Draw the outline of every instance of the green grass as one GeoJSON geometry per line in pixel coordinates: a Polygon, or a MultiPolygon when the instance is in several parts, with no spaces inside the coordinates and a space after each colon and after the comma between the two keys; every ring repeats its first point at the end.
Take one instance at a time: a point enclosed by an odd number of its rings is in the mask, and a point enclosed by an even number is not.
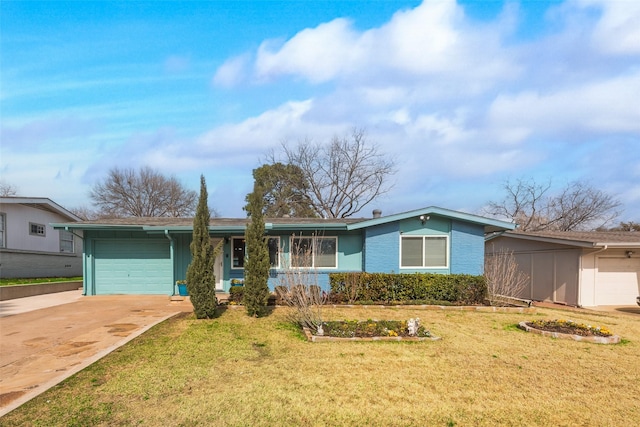
{"type": "Polygon", "coordinates": [[[79,281],[83,280],[82,276],[77,277],[66,277],[44,278],[10,278],[0,279],[0,286],[20,285],[25,284],[36,284],[56,282],[79,281]]]}
{"type": "Polygon", "coordinates": [[[227,309],[215,320],[196,320],[190,315],[174,318],[158,326],[64,382],[0,419],[2,426],[108,426],[197,426],[204,425],[227,426],[471,426],[568,426],[635,425],[640,423],[640,317],[613,313],[577,314],[540,308],[537,314],[485,313],[457,311],[424,311],[405,308],[326,309],[326,319],[382,319],[405,320],[413,316],[443,340],[420,342],[342,342],[308,343],[298,329],[286,322],[286,309],[277,307],[268,318],[248,318],[243,309],[227,309]],[[602,345],[554,339],[516,329],[518,321],[560,317],[605,326],[626,339],[624,345],[602,345]]]}

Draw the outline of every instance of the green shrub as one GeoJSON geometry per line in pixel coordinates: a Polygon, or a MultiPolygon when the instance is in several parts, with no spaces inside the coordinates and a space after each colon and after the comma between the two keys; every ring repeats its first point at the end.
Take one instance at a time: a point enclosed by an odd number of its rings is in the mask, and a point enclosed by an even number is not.
{"type": "Polygon", "coordinates": [[[231,286],[229,290],[229,302],[231,303],[242,304],[243,300],[244,290],[244,286],[231,286]]]}
{"type": "Polygon", "coordinates": [[[441,303],[468,305],[483,304],[487,293],[487,287],[484,277],[462,274],[453,274],[449,275],[430,273],[398,274],[355,272],[357,273],[333,273],[329,275],[331,291],[330,300],[334,303],[360,303],[365,302],[406,304],[407,302],[430,301],[437,301],[441,303]]]}

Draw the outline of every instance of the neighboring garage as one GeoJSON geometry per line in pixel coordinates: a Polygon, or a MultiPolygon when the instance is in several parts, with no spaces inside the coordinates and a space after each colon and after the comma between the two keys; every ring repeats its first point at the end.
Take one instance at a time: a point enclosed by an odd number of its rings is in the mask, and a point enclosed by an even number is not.
{"type": "Polygon", "coordinates": [[[640,232],[559,232],[555,231],[535,232],[525,232],[512,231],[489,236],[486,240],[486,256],[501,250],[513,253],[520,270],[530,276],[527,286],[521,294],[512,296],[539,301],[547,301],[576,306],[625,305],[634,305],[640,293],[640,232]]]}
{"type": "Polygon", "coordinates": [[[595,305],[616,305],[621,303],[630,304],[635,301],[640,292],[639,286],[640,280],[640,257],[636,258],[628,257],[624,256],[620,257],[612,257],[600,256],[597,260],[597,270],[595,284],[595,305]]]}
{"type": "Polygon", "coordinates": [[[94,294],[170,294],[173,288],[172,279],[172,261],[170,255],[170,245],[167,239],[142,239],[128,241],[126,246],[115,240],[94,240],[93,245],[94,255],[92,259],[95,290],[94,294]]]}

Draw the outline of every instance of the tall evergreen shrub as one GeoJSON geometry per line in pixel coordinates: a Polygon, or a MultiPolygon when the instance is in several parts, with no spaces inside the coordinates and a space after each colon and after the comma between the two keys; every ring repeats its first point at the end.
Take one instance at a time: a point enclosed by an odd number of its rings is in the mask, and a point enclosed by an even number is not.
{"type": "Polygon", "coordinates": [[[210,218],[210,211],[207,203],[208,195],[204,176],[201,176],[201,187],[199,200],[193,224],[193,238],[190,247],[192,258],[187,270],[186,278],[188,291],[193,305],[195,314],[198,319],[214,318],[217,302],[215,291],[214,263],[216,254],[211,242],[208,229],[210,218]]]}
{"type": "Polygon", "coordinates": [[[254,191],[247,196],[247,204],[246,209],[251,219],[247,226],[245,234],[246,256],[244,267],[244,288],[243,302],[249,316],[259,317],[265,314],[269,295],[268,281],[270,265],[268,245],[265,236],[265,225],[263,215],[264,191],[258,183],[254,183],[254,191]]]}

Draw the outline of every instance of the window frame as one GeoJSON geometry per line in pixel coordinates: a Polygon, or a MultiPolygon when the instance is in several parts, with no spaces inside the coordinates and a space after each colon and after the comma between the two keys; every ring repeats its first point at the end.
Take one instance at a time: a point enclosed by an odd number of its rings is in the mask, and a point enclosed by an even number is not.
{"type": "Polygon", "coordinates": [[[2,212],[0,212],[0,248],[6,248],[6,213],[2,212]]]}
{"type": "Polygon", "coordinates": [[[246,238],[243,236],[232,236],[230,240],[231,248],[230,247],[231,257],[231,264],[230,268],[234,270],[244,270],[244,261],[246,257],[246,238]],[[243,253],[242,262],[241,266],[234,266],[235,254],[235,245],[234,241],[237,240],[244,241],[242,253],[243,253]]]}
{"type": "Polygon", "coordinates": [[[29,222],[29,235],[31,235],[41,237],[46,237],[46,226],[42,224],[31,222],[29,222]],[[34,228],[35,226],[35,230],[34,232],[34,228]],[[41,230],[42,232],[39,231],[41,230]]]}
{"type": "Polygon", "coordinates": [[[399,269],[450,269],[450,236],[446,235],[400,235],[399,258],[399,269]],[[403,239],[408,238],[416,239],[421,238],[422,260],[422,266],[409,266],[403,265],[403,239]],[[445,242],[445,265],[426,265],[426,250],[425,243],[427,239],[443,239],[445,242]]]}
{"type": "Polygon", "coordinates": [[[289,263],[291,263],[291,253],[294,247],[294,240],[299,239],[311,239],[312,249],[312,261],[310,266],[290,266],[290,268],[295,269],[306,269],[304,268],[327,270],[334,270],[338,269],[338,236],[306,236],[291,236],[289,243],[289,263]],[[334,266],[316,266],[316,254],[317,256],[316,248],[318,247],[317,242],[319,240],[328,240],[330,239],[335,242],[334,248],[335,246],[334,261],[334,266]]]}
{"type": "MultiPolygon", "coordinates": [[[[236,270],[244,270],[244,260],[246,257],[246,238],[243,236],[234,236],[230,238],[231,250],[231,269],[236,270]],[[234,266],[235,252],[235,240],[240,240],[244,241],[243,250],[243,257],[242,266],[238,267],[234,266]]],[[[264,236],[267,240],[267,244],[269,249],[269,240],[277,240],[277,246],[276,259],[277,263],[274,265],[271,264],[271,251],[269,250],[270,269],[279,269],[281,265],[281,256],[280,236],[264,236]]]]}
{"type": "Polygon", "coordinates": [[[59,230],[59,236],[60,252],[63,253],[75,253],[75,241],[73,233],[67,230],[59,230]],[[71,250],[65,250],[63,247],[63,242],[71,242],[71,250]],[[65,239],[62,237],[67,235],[71,238],[69,239],[65,239]]]}
{"type": "Polygon", "coordinates": [[[281,267],[281,255],[282,249],[281,244],[281,240],[280,236],[266,236],[267,240],[267,245],[269,249],[269,253],[270,267],[272,269],[280,269],[281,267]],[[271,253],[269,243],[270,240],[276,240],[277,242],[276,248],[277,248],[275,256],[276,262],[276,264],[271,264],[271,253]]]}

